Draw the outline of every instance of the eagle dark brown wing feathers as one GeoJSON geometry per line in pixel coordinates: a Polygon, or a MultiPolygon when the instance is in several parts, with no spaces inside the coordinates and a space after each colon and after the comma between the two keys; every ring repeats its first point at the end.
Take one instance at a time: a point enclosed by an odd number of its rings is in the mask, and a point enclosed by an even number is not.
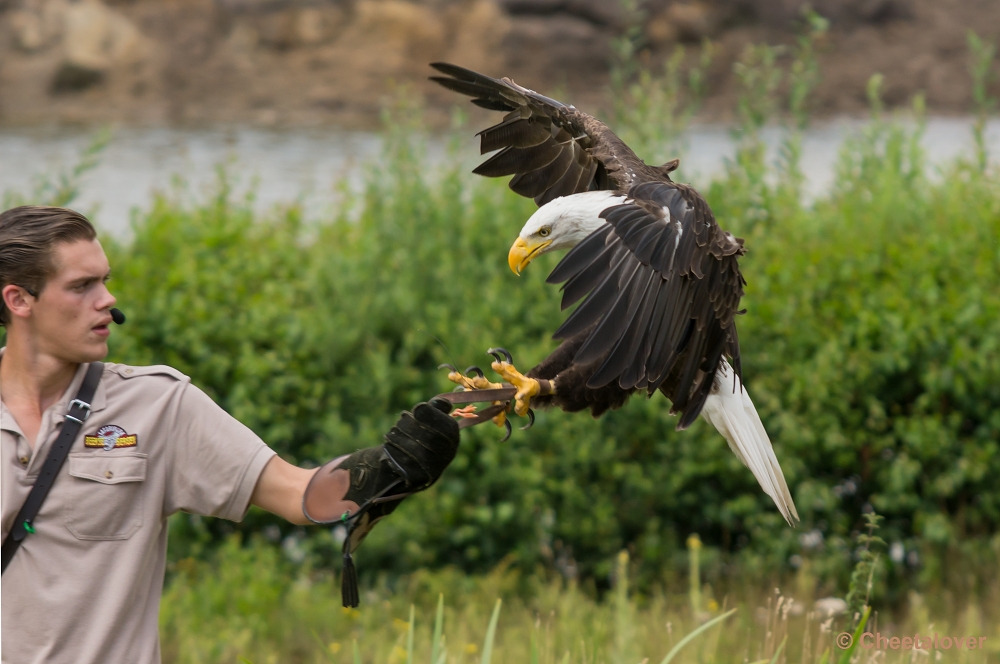
{"type": "Polygon", "coordinates": [[[558,197],[598,189],[627,191],[633,184],[650,179],[661,179],[672,169],[670,163],[660,168],[647,166],[600,121],[567,105],[520,86],[508,78],[496,79],[448,63],[432,63],[432,67],[446,75],[429,77],[434,81],[451,90],[473,97],[472,102],[483,108],[508,112],[500,123],[479,132],[481,155],[500,150],[473,171],[477,174],[492,177],[514,176],[508,186],[518,194],[532,198],[540,206],[558,197]]]}
{"type": "Polygon", "coordinates": [[[696,418],[712,386],[718,364],[723,355],[730,355],[739,368],[739,349],[733,320],[745,285],[736,260],[743,252],[743,242],[720,229],[704,200],[691,187],[669,182],[644,182],[630,189],[627,202],[609,208],[600,214],[609,223],[572,249],[549,276],[549,283],[563,283],[563,309],[583,300],[553,336],[564,340],[587,331],[587,337],[575,354],[573,364],[586,365],[602,360],[585,385],[596,390],[614,382],[623,390],[645,389],[650,395],[661,388],[673,402],[673,411],[683,413],[678,428],[685,428],[696,418]]]}

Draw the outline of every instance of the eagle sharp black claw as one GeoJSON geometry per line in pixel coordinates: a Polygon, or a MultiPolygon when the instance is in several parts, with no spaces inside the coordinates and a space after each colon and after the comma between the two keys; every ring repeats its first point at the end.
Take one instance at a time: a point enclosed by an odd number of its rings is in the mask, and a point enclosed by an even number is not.
{"type": "Polygon", "coordinates": [[[530,428],[534,425],[535,421],[535,416],[533,411],[529,408],[527,412],[528,423],[524,426],[520,427],[519,430],[526,430],[530,428]]]}
{"type": "Polygon", "coordinates": [[[503,361],[501,359],[501,353],[506,359],[507,363],[513,365],[513,361],[511,353],[503,348],[497,347],[488,349],[487,353],[493,356],[497,362],[503,361]]]}
{"type": "Polygon", "coordinates": [[[446,368],[453,372],[457,372],[458,371],[456,367],[448,363],[443,363],[438,366],[438,369],[444,369],[446,368]]]}
{"type": "Polygon", "coordinates": [[[502,443],[507,441],[511,437],[513,428],[509,420],[505,418],[504,422],[504,426],[506,431],[505,437],[498,442],[502,443]]]}
{"type": "Polygon", "coordinates": [[[474,372],[478,377],[482,378],[486,377],[483,371],[480,367],[474,365],[465,369],[465,373],[467,376],[470,372],[474,372]]]}

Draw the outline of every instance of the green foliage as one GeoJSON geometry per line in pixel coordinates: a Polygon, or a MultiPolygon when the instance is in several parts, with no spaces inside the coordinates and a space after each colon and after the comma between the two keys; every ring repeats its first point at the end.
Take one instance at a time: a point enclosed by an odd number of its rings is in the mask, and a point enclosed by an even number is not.
{"type": "Polygon", "coordinates": [[[992,70],[997,46],[992,42],[981,39],[976,33],[970,30],[967,36],[968,45],[972,61],[970,65],[970,72],[973,83],[973,100],[976,117],[976,121],[973,128],[973,133],[976,149],[976,162],[981,170],[985,170],[988,163],[988,152],[986,147],[985,134],[987,119],[996,106],[996,99],[989,95],[988,88],[995,76],[992,70]]]}
{"type": "Polygon", "coordinates": [[[801,189],[804,177],[801,171],[802,143],[803,133],[809,123],[809,98],[820,82],[821,77],[817,55],[817,45],[825,35],[828,28],[828,21],[814,11],[808,9],[804,11],[804,29],[797,38],[792,61],[787,73],[788,85],[788,110],[793,122],[792,128],[782,143],[779,168],[782,176],[782,182],[790,191],[790,196],[797,196],[801,189]]]}
{"type": "Polygon", "coordinates": [[[804,28],[797,38],[793,54],[794,58],[788,72],[789,88],[789,110],[797,129],[802,130],[807,126],[810,116],[808,102],[810,96],[820,82],[821,76],[817,55],[817,44],[825,35],[829,27],[829,21],[814,11],[807,9],[803,12],[804,28]]]}
{"type": "Polygon", "coordinates": [[[737,125],[734,131],[738,139],[757,140],[760,131],[775,114],[779,103],[778,89],[784,77],[784,73],[778,62],[778,57],[784,51],[783,47],[764,44],[749,44],[745,49],[741,60],[734,64],[733,70],[741,89],[741,95],[737,103],[737,125]]]}
{"type": "Polygon", "coordinates": [[[879,560],[879,554],[872,549],[872,545],[885,546],[884,540],[874,534],[882,517],[873,512],[868,512],[863,515],[865,519],[867,533],[860,533],[856,539],[858,546],[856,553],[857,561],[852,572],[846,600],[848,607],[848,615],[858,616],[858,623],[863,625],[864,621],[861,617],[863,611],[865,620],[870,609],[869,604],[871,598],[874,580],[879,560]]]}
{"type": "MultiPolygon", "coordinates": [[[[766,223],[775,206],[774,198],[778,193],[764,180],[769,170],[765,163],[766,146],[761,135],[762,130],[776,113],[780,102],[777,92],[785,75],[778,63],[778,57],[784,48],[765,45],[748,45],[741,60],[733,65],[734,73],[740,83],[741,93],[737,103],[737,122],[731,132],[737,143],[735,158],[727,163],[727,184],[739,198],[745,201],[744,228],[748,230],[758,223],[766,223]]],[[[801,185],[802,179],[798,172],[799,145],[793,132],[786,141],[787,167],[787,184],[784,193],[798,203],[797,187],[801,185]]]]}
{"type": "Polygon", "coordinates": [[[26,204],[61,206],[67,206],[78,197],[84,176],[98,165],[102,154],[112,138],[112,132],[108,127],[94,134],[90,142],[81,152],[73,167],[61,171],[54,176],[42,175],[35,178],[31,193],[27,195],[5,190],[0,201],[4,210],[26,204]]]}
{"type": "Polygon", "coordinates": [[[642,68],[639,62],[638,56],[642,48],[643,36],[643,26],[647,16],[645,11],[640,8],[638,0],[619,0],[618,3],[626,28],[615,38],[611,42],[610,83],[613,92],[625,91],[626,87],[642,68]]]}
{"type": "Polygon", "coordinates": [[[610,72],[612,111],[611,123],[617,130],[619,135],[646,163],[661,164],[680,155],[685,148],[684,133],[701,104],[706,92],[705,79],[715,51],[714,45],[706,38],[693,61],[679,44],[657,69],[650,62],[650,54],[643,45],[643,24],[647,15],[635,0],[619,0],[627,27],[621,35],[612,40],[612,58],[610,72]]]}
{"type": "Polygon", "coordinates": [[[685,148],[684,133],[701,104],[705,92],[704,77],[713,56],[713,44],[705,41],[695,62],[687,63],[686,50],[679,45],[664,62],[661,73],[643,65],[633,75],[633,81],[626,80],[622,73],[612,76],[614,108],[613,126],[622,128],[619,136],[641,157],[649,163],[660,164],[680,154],[685,148]]]}

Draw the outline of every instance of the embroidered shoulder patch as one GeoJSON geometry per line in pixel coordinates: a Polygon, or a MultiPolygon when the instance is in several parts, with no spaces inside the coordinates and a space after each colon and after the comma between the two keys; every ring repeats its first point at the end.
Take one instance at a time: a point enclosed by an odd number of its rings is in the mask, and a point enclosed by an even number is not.
{"type": "Polygon", "coordinates": [[[127,434],[124,429],[116,425],[107,425],[98,429],[94,435],[89,435],[85,436],[85,446],[93,448],[102,448],[106,450],[125,447],[133,447],[137,446],[137,434],[127,434]]]}

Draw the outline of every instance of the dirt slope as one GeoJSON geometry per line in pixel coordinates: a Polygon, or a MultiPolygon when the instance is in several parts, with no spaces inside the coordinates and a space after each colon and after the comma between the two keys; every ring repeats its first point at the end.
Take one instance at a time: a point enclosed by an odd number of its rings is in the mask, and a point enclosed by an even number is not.
{"type": "MultiPolygon", "coordinates": [[[[382,103],[402,84],[425,95],[441,121],[452,98],[427,84],[428,62],[441,58],[496,75],[509,75],[528,87],[558,92],[578,105],[592,108],[604,99],[611,42],[629,22],[614,0],[128,0],[0,0],[0,123],[8,126],[57,123],[198,124],[321,125],[374,126],[382,103]]],[[[885,75],[884,97],[890,105],[903,105],[922,90],[933,113],[967,113],[972,99],[965,34],[971,29],[1000,42],[1000,3],[995,0],[822,0],[812,5],[831,19],[831,29],[822,46],[823,82],[817,94],[817,110],[830,114],[863,112],[865,81],[876,71],[885,75]]],[[[705,112],[709,118],[725,119],[737,92],[731,66],[749,42],[791,43],[801,10],[794,0],[647,1],[642,28],[650,60],[663,59],[678,43],[696,51],[704,38],[714,41],[717,55],[709,77],[709,97],[705,112]]]]}

